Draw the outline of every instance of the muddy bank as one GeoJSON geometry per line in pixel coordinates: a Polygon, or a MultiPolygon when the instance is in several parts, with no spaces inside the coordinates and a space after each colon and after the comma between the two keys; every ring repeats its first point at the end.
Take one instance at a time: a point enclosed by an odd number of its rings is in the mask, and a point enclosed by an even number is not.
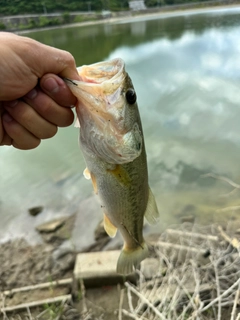
{"type": "MultiPolygon", "coordinates": [[[[13,294],[7,297],[10,306],[39,299],[43,299],[45,294],[52,297],[63,295],[69,297],[69,301],[48,305],[46,309],[32,307],[30,311],[15,311],[11,319],[31,319],[50,319],[50,314],[55,313],[58,318],[67,320],[78,319],[101,319],[107,320],[132,318],[134,314],[140,317],[144,314],[148,318],[155,313],[157,320],[160,313],[164,315],[171,311],[174,316],[170,319],[178,319],[183,320],[185,316],[182,312],[184,306],[188,306],[187,311],[188,317],[194,310],[199,312],[199,319],[206,319],[204,310],[208,311],[209,319],[214,319],[214,313],[218,306],[218,295],[222,294],[228,307],[221,306],[221,313],[227,320],[234,311],[239,311],[239,303],[234,308],[234,299],[239,279],[240,220],[230,222],[224,226],[214,225],[206,227],[187,223],[178,226],[175,230],[169,228],[161,235],[152,235],[147,237],[147,242],[152,245],[151,256],[142,263],[137,284],[133,285],[128,282],[123,286],[110,285],[96,288],[86,288],[80,285],[77,290],[78,293],[72,301],[72,288],[69,284],[73,275],[76,251],[62,250],[62,243],[46,239],[47,243],[30,248],[24,240],[13,241],[1,245],[0,250],[0,290],[12,289],[17,287],[48,282],[52,283],[51,287],[35,295],[29,294],[13,294]],[[60,288],[55,289],[53,280],[66,279],[66,284],[60,288]],[[175,306],[172,310],[168,311],[168,306],[175,306]],[[152,305],[156,306],[153,310],[152,305]]],[[[64,225],[61,220],[56,220],[38,227],[44,236],[60,232],[64,225]]],[[[96,242],[105,238],[101,223],[95,231],[96,242]]]]}

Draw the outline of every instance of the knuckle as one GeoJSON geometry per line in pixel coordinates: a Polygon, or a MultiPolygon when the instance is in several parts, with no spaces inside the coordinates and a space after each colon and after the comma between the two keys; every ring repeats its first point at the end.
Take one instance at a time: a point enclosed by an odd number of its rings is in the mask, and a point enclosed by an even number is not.
{"type": "Polygon", "coordinates": [[[65,58],[68,64],[73,65],[75,65],[75,61],[74,58],[70,52],[66,51],[64,51],[65,55],[65,58]]]}

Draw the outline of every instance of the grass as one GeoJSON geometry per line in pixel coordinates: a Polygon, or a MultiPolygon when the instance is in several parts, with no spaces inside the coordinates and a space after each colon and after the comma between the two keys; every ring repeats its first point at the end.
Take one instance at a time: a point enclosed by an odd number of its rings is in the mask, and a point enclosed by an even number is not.
{"type": "MultiPolygon", "coordinates": [[[[121,315],[119,319],[124,315],[136,320],[206,320],[240,320],[240,311],[239,307],[240,301],[240,246],[235,248],[230,244],[222,241],[217,228],[213,232],[219,236],[219,243],[209,241],[206,234],[206,241],[199,243],[195,243],[193,238],[189,240],[189,248],[194,247],[200,250],[204,248],[211,252],[207,264],[199,263],[197,257],[190,253],[184,262],[180,253],[172,252],[172,255],[167,255],[162,251],[156,250],[159,266],[155,273],[151,279],[146,279],[143,272],[139,271],[140,281],[136,287],[129,283],[126,284],[129,309],[120,309],[121,315]],[[133,296],[138,296],[138,302],[136,306],[132,305],[133,296]],[[167,269],[165,274],[161,271],[167,269]]],[[[181,244],[185,246],[186,239],[178,239],[181,244]]],[[[183,231],[190,231],[183,228],[183,231]]]]}

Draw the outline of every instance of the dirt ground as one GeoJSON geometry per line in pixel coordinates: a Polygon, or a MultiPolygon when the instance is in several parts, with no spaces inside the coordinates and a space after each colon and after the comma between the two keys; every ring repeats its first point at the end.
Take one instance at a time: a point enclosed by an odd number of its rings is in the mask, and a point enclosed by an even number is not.
{"type": "MultiPolygon", "coordinates": [[[[31,286],[63,279],[73,279],[74,266],[77,253],[71,248],[62,246],[63,242],[68,239],[71,232],[74,221],[74,216],[63,222],[61,219],[39,227],[44,243],[40,245],[30,246],[24,239],[20,239],[4,243],[0,245],[0,293],[5,291],[27,286],[31,286]]],[[[84,294],[85,300],[81,299],[82,294],[81,290],[78,286],[74,301],[61,305],[61,303],[50,304],[43,307],[31,308],[30,313],[26,310],[16,311],[6,314],[4,319],[8,320],[13,319],[37,319],[41,320],[58,319],[67,319],[72,320],[81,318],[80,314],[84,314],[89,319],[87,314],[91,311],[91,319],[103,319],[110,320],[118,319],[117,313],[115,313],[119,306],[120,287],[115,285],[107,287],[89,288],[84,294]]],[[[3,307],[10,307],[39,300],[47,299],[58,296],[71,295],[73,291],[73,284],[67,284],[60,287],[51,286],[47,288],[35,291],[26,291],[19,293],[14,293],[0,298],[0,309],[3,307]]],[[[87,251],[99,251],[108,241],[106,234],[102,231],[102,226],[97,226],[95,236],[96,242],[90,245],[87,251]]]]}

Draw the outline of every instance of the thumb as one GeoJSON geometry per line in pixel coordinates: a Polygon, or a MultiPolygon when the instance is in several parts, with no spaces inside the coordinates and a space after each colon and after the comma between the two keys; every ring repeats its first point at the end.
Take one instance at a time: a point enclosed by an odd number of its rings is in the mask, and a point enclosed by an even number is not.
{"type": "Polygon", "coordinates": [[[76,98],[72,93],[69,88],[63,80],[58,76],[50,73],[43,76],[40,81],[40,86],[43,91],[48,95],[56,102],[60,105],[63,106],[72,106],[76,104],[76,98]]]}

